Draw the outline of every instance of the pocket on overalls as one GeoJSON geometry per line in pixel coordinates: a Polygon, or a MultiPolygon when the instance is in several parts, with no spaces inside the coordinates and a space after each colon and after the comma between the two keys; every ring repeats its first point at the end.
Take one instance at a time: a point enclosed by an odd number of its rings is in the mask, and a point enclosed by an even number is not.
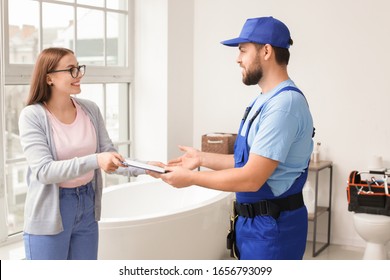
{"type": "Polygon", "coordinates": [[[235,166],[244,166],[245,162],[244,150],[243,149],[239,149],[241,150],[235,152],[234,157],[235,162],[235,166]]]}

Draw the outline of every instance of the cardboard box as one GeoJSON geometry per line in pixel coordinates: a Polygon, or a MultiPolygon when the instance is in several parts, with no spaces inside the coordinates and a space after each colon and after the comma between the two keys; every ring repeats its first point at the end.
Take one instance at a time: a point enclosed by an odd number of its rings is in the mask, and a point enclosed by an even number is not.
{"type": "Polygon", "coordinates": [[[208,152],[224,154],[233,154],[234,152],[234,145],[237,135],[238,134],[224,133],[212,133],[208,134],[202,135],[202,146],[201,150],[205,152],[208,152]]]}

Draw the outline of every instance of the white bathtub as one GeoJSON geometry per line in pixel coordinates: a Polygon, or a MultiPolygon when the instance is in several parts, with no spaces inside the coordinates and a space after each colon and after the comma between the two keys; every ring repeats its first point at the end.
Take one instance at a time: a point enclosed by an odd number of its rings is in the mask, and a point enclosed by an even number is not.
{"type": "Polygon", "coordinates": [[[106,188],[103,193],[102,212],[102,218],[99,224],[99,259],[188,259],[224,259],[229,255],[226,247],[226,235],[228,231],[231,203],[234,196],[232,193],[216,191],[194,186],[182,189],[176,189],[159,180],[155,181],[132,183],[106,188]]]}

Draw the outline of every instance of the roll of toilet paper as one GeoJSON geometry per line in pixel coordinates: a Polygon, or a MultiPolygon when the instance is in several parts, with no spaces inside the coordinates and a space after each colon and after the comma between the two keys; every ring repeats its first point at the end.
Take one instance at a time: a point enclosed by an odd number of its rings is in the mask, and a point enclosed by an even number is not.
{"type": "Polygon", "coordinates": [[[374,170],[383,169],[383,161],[382,156],[374,155],[372,157],[371,155],[369,162],[368,167],[370,170],[374,170]]]}

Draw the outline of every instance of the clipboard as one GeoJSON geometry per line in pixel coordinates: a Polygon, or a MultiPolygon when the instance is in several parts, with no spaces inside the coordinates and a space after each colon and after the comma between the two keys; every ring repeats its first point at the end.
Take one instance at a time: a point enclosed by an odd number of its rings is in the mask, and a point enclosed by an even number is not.
{"type": "Polygon", "coordinates": [[[167,172],[164,168],[157,166],[144,163],[137,161],[131,160],[127,160],[122,162],[125,166],[129,167],[129,166],[138,168],[155,172],[161,173],[165,173],[167,172]]]}

